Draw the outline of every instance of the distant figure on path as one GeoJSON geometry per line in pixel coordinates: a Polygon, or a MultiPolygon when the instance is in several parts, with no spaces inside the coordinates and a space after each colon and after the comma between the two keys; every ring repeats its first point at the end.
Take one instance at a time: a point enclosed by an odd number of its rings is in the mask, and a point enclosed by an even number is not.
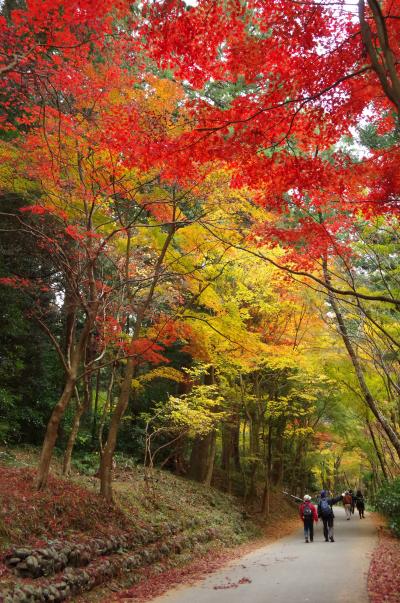
{"type": "Polygon", "coordinates": [[[352,496],[348,490],[344,494],[343,503],[346,515],[346,519],[349,520],[351,519],[351,509],[353,500],[352,496]]]}
{"type": "Polygon", "coordinates": [[[329,541],[334,542],[334,514],[331,506],[342,500],[345,494],[340,495],[334,498],[327,498],[325,489],[320,492],[320,501],[318,505],[318,517],[321,517],[323,522],[323,531],[326,543],[329,541]]]}
{"type": "Polygon", "coordinates": [[[311,502],[311,496],[305,495],[303,498],[304,502],[300,504],[299,511],[299,515],[303,522],[304,526],[304,535],[306,543],[313,542],[313,525],[314,521],[318,523],[318,516],[316,508],[311,502]]]}
{"type": "Polygon", "coordinates": [[[354,515],[355,505],[355,493],[354,495],[353,490],[350,489],[349,492],[352,498],[351,509],[351,514],[354,515]]]}
{"type": "Polygon", "coordinates": [[[357,490],[356,497],[356,506],[359,513],[359,515],[360,519],[365,517],[364,513],[365,509],[365,502],[361,490],[357,490]]]}

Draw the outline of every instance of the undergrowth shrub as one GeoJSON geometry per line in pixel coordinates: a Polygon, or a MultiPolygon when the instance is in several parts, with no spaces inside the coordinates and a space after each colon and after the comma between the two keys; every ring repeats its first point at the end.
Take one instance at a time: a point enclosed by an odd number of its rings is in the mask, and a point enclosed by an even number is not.
{"type": "Polygon", "coordinates": [[[76,469],[80,473],[84,475],[93,475],[99,468],[99,457],[98,453],[92,452],[85,452],[87,453],[76,454],[73,460],[73,464],[76,469]]]}
{"type": "Polygon", "coordinates": [[[396,536],[400,538],[400,477],[399,477],[391,481],[387,482],[381,486],[376,495],[375,502],[375,508],[389,518],[389,526],[396,536]]]}
{"type": "MultiPolygon", "coordinates": [[[[76,470],[83,475],[93,475],[99,470],[100,462],[99,454],[96,452],[79,452],[74,456],[73,463],[76,470]]],[[[121,453],[116,453],[114,457],[117,470],[123,470],[123,471],[136,469],[139,462],[137,458],[121,453]]]]}

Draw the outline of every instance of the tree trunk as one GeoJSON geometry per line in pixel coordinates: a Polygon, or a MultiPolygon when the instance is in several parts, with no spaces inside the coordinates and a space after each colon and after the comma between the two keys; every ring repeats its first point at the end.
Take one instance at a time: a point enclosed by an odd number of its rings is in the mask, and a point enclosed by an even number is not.
{"type": "Polygon", "coordinates": [[[113,453],[108,452],[107,455],[103,452],[100,459],[100,492],[107,502],[113,502],[112,479],[112,467],[113,453]]]}
{"type": "Polygon", "coordinates": [[[249,462],[250,469],[248,497],[251,500],[255,499],[257,495],[257,484],[258,470],[260,462],[259,455],[259,433],[260,425],[259,427],[258,417],[251,413],[250,428],[250,451],[251,459],[249,462]]]}
{"type": "Polygon", "coordinates": [[[48,423],[42,447],[37,476],[37,489],[39,490],[43,489],[46,485],[48,477],[52,455],[57,438],[59,426],[66,408],[70,401],[74,391],[76,383],[76,377],[68,376],[61,396],[54,408],[48,423]]]}
{"type": "Polygon", "coordinates": [[[379,439],[383,456],[387,471],[390,466],[390,473],[392,479],[393,477],[393,469],[395,474],[398,474],[400,469],[400,465],[398,460],[396,460],[395,455],[390,442],[387,436],[378,422],[376,425],[379,436],[379,439]],[[385,454],[388,454],[390,458],[390,461],[386,461],[385,454]]]}
{"type": "Polygon", "coordinates": [[[240,417],[238,416],[236,420],[236,423],[232,430],[232,452],[234,464],[236,471],[241,472],[240,449],[240,441],[239,443],[240,435],[240,417]]]}
{"type": "Polygon", "coordinates": [[[75,443],[78,432],[79,432],[80,420],[84,412],[84,406],[83,401],[77,404],[77,405],[70,434],[68,440],[67,445],[65,449],[63,461],[63,475],[66,476],[71,473],[71,469],[72,453],[75,443]]]}
{"type": "Polygon", "coordinates": [[[92,410],[92,424],[91,428],[92,438],[93,445],[96,439],[98,412],[98,406],[100,387],[100,368],[96,372],[96,382],[94,402],[94,406],[92,410]]]}
{"type": "MultiPolygon", "coordinates": [[[[200,436],[196,437],[193,443],[190,462],[190,476],[195,480],[205,484],[210,485],[214,466],[216,447],[216,431],[214,430],[204,436],[200,436]]],[[[215,382],[215,370],[213,366],[210,366],[208,371],[204,376],[204,381],[205,385],[213,385],[215,382]]]]}
{"type": "Polygon", "coordinates": [[[65,411],[70,401],[76,386],[79,366],[82,360],[85,356],[87,344],[94,322],[98,307],[98,303],[94,303],[91,312],[87,317],[79,337],[79,339],[71,354],[67,354],[70,359],[64,390],[58,402],[54,408],[48,423],[42,447],[41,455],[38,468],[37,483],[37,489],[40,490],[46,486],[53,451],[57,438],[59,427],[65,411]]]}
{"type": "Polygon", "coordinates": [[[249,484],[248,489],[247,496],[250,501],[254,501],[257,495],[257,488],[256,484],[257,480],[257,476],[258,462],[254,461],[249,461],[249,484]]]}
{"type": "Polygon", "coordinates": [[[385,464],[382,453],[379,447],[377,442],[370,422],[367,416],[367,419],[366,419],[369,432],[376,452],[381,468],[383,475],[387,481],[388,477],[386,470],[385,464]]]}
{"type": "Polygon", "coordinates": [[[92,397],[91,378],[91,374],[86,374],[84,377],[84,386],[83,401],[80,400],[77,389],[75,387],[77,404],[76,411],[74,416],[73,423],[64,454],[63,465],[63,475],[69,475],[71,471],[72,452],[74,447],[79,430],[82,415],[90,409],[92,397]]]}
{"type": "Polygon", "coordinates": [[[207,486],[211,486],[216,452],[216,431],[213,431],[210,435],[210,440],[209,453],[207,461],[207,468],[204,483],[207,486]]]}
{"type": "Polygon", "coordinates": [[[232,459],[236,471],[241,471],[240,456],[240,446],[239,442],[240,432],[240,422],[235,416],[232,423],[224,424],[222,428],[222,443],[221,466],[222,470],[226,470],[230,467],[232,459]]]}
{"type": "Polygon", "coordinates": [[[258,414],[256,410],[252,409],[253,410],[248,411],[248,415],[250,432],[250,455],[255,457],[258,456],[260,447],[259,445],[260,441],[260,425],[259,418],[258,414]]]}
{"type": "Polygon", "coordinates": [[[249,423],[250,447],[250,457],[248,462],[249,468],[249,486],[247,495],[250,500],[256,499],[257,491],[257,486],[256,486],[258,470],[260,462],[259,453],[259,446],[260,428],[259,417],[256,409],[247,409],[245,406],[245,409],[249,423]]]}
{"type": "Polygon", "coordinates": [[[229,474],[230,465],[230,461],[232,453],[232,446],[231,429],[229,424],[223,424],[221,432],[222,441],[221,462],[221,469],[229,474]]]}
{"type": "Polygon", "coordinates": [[[272,432],[271,419],[269,419],[268,424],[267,448],[267,452],[265,474],[265,482],[263,495],[262,506],[261,510],[262,514],[265,518],[269,516],[270,510],[270,493],[271,479],[272,457],[272,432]]]}
{"type": "MultiPolygon", "coordinates": [[[[344,319],[338,304],[333,294],[328,287],[328,298],[331,306],[335,314],[340,334],[348,353],[354,368],[362,394],[367,405],[384,430],[400,458],[400,438],[378,407],[376,402],[369,389],[365,379],[363,371],[355,350],[352,344],[345,324],[344,319]]],[[[330,283],[330,277],[328,272],[326,259],[323,259],[323,268],[326,285],[329,287],[330,283]]]]}
{"type": "Polygon", "coordinates": [[[334,463],[333,485],[334,486],[333,488],[334,492],[337,492],[339,485],[339,470],[341,465],[343,453],[341,453],[335,458],[334,463]]]}
{"type": "Polygon", "coordinates": [[[110,424],[107,440],[101,453],[100,468],[100,493],[108,502],[112,502],[113,497],[112,492],[112,462],[117,440],[119,425],[128,405],[131,388],[131,383],[133,378],[135,366],[133,358],[129,358],[126,365],[124,378],[121,387],[119,398],[113,413],[110,424]]]}
{"type": "Polygon", "coordinates": [[[389,44],[389,35],[387,30],[386,19],[378,0],[368,0],[368,2],[376,28],[376,33],[372,31],[366,16],[364,0],[359,0],[358,5],[358,12],[360,24],[360,30],[362,41],[371,61],[372,68],[375,72],[380,82],[383,92],[396,108],[398,115],[400,115],[400,82],[396,67],[396,57],[389,44]]]}
{"type": "Polygon", "coordinates": [[[205,483],[205,482],[209,468],[209,461],[212,450],[212,431],[210,434],[201,437],[197,436],[193,442],[190,461],[189,477],[192,479],[201,483],[205,483]]]}
{"type": "Polygon", "coordinates": [[[266,472],[264,488],[262,502],[261,512],[263,517],[267,518],[270,512],[270,484],[269,479],[268,472],[266,472]]]}
{"type": "MultiPolygon", "coordinates": [[[[274,457],[272,462],[272,456],[270,461],[272,465],[271,470],[271,481],[273,485],[277,485],[282,483],[283,479],[284,467],[284,450],[283,452],[284,441],[283,434],[286,427],[286,419],[287,418],[283,417],[277,421],[274,442],[274,457]]],[[[268,436],[271,441],[271,435],[268,436]]],[[[272,445],[270,441],[268,446],[272,445]]],[[[296,468],[292,465],[293,470],[296,468]]]]}
{"type": "Polygon", "coordinates": [[[225,477],[226,490],[231,494],[231,463],[232,453],[233,435],[232,428],[230,424],[223,424],[221,431],[222,446],[221,457],[221,469],[224,471],[225,477]]]}
{"type": "Polygon", "coordinates": [[[291,484],[291,490],[297,494],[301,494],[300,490],[301,488],[301,481],[302,477],[301,475],[303,458],[304,454],[304,442],[300,439],[297,444],[296,452],[293,461],[293,466],[291,484]]]}

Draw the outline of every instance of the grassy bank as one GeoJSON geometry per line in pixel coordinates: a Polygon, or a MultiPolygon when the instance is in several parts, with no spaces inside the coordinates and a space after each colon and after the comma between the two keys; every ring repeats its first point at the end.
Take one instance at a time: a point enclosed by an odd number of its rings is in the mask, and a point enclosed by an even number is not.
{"type": "MultiPolygon", "coordinates": [[[[32,580],[16,576],[12,568],[6,566],[7,554],[19,546],[36,548],[40,553],[53,542],[65,541],[68,546],[86,544],[89,548],[96,539],[128,538],[129,544],[122,546],[107,557],[114,570],[108,577],[106,586],[102,585],[100,569],[82,594],[75,593],[71,600],[111,600],[110,592],[131,588],[145,582],[149,591],[152,580],[157,591],[157,576],[164,574],[163,585],[168,581],[175,582],[199,568],[200,559],[204,565],[222,560],[236,547],[262,539],[268,531],[270,536],[280,535],[285,530],[282,519],[293,518],[295,511],[278,493],[271,497],[271,514],[268,522],[261,521],[257,515],[250,515],[243,507],[241,501],[230,495],[160,470],[154,470],[149,478],[142,468],[121,463],[115,473],[115,503],[107,506],[98,494],[98,478],[76,471],[67,479],[61,477],[59,462],[55,462],[47,490],[38,494],[34,486],[37,451],[32,449],[0,451],[0,545],[2,556],[0,589],[15,588],[15,584],[40,584],[43,592],[47,592],[51,580],[57,580],[57,571],[51,578],[45,575],[32,580]],[[133,571],[125,571],[130,563],[134,565],[133,571]],[[88,593],[91,584],[97,587],[88,593]]],[[[87,572],[98,563],[95,559],[90,561],[87,572]]]]}

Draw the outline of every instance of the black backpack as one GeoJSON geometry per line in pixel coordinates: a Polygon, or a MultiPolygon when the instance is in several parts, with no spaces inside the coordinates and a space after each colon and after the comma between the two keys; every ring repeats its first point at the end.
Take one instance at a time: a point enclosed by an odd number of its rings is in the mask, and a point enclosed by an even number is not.
{"type": "Polygon", "coordinates": [[[308,501],[304,503],[303,511],[303,515],[305,519],[306,518],[312,517],[313,514],[310,505],[310,503],[308,501]]]}

